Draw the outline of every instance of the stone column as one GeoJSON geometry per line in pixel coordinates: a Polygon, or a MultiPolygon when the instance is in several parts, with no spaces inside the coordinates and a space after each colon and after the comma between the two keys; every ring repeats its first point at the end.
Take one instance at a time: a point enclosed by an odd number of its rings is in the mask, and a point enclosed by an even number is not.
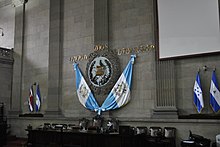
{"type": "Polygon", "coordinates": [[[60,19],[61,14],[60,7],[61,9],[61,4],[60,0],[51,0],[50,2],[50,6],[49,35],[49,56],[48,75],[48,94],[47,109],[45,115],[57,116],[61,114],[60,106],[61,100],[61,74],[61,57],[62,59],[60,45],[61,47],[60,34],[60,24],[61,20],[60,19]]]}
{"type": "Polygon", "coordinates": [[[9,115],[16,115],[20,113],[21,111],[21,105],[22,87],[22,79],[23,63],[23,59],[24,33],[25,23],[24,25],[25,19],[25,1],[19,0],[14,0],[13,3],[15,7],[15,25],[14,44],[14,57],[13,76],[13,80],[12,93],[11,102],[10,106],[9,115]]]}
{"type": "MultiPolygon", "coordinates": [[[[108,24],[109,23],[108,20],[109,19],[108,14],[108,0],[94,0],[94,45],[106,45],[108,46],[109,39],[108,32],[109,31],[108,24]]],[[[107,96],[108,95],[104,94],[100,93],[101,94],[95,94],[96,99],[100,106],[104,102],[107,96]]],[[[101,113],[103,114],[101,115],[105,117],[110,117],[110,115],[111,115],[109,111],[101,113]]]]}
{"type": "Polygon", "coordinates": [[[108,0],[94,0],[94,45],[103,44],[101,45],[108,44],[108,0]]]}
{"type": "Polygon", "coordinates": [[[172,60],[169,60],[165,61],[156,61],[156,93],[155,108],[153,112],[153,117],[156,118],[177,118],[177,110],[176,105],[175,90],[176,92],[175,85],[175,80],[174,61],[172,60]]]}
{"type": "MultiPolygon", "coordinates": [[[[108,45],[108,0],[94,0],[94,45],[108,45]]],[[[106,97],[106,95],[101,93],[102,94],[95,94],[96,99],[100,106],[103,103],[106,97]]]]}

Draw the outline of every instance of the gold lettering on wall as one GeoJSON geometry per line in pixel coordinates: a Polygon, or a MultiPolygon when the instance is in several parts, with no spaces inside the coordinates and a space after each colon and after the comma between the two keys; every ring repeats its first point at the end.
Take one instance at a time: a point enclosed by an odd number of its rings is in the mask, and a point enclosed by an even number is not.
{"type": "Polygon", "coordinates": [[[99,51],[103,50],[108,49],[108,45],[106,43],[105,45],[99,44],[100,45],[95,45],[94,48],[95,51],[99,51]]]}
{"type": "Polygon", "coordinates": [[[78,61],[87,60],[88,58],[88,56],[86,55],[76,55],[71,57],[70,56],[69,61],[74,62],[78,61]]]}
{"type": "MultiPolygon", "coordinates": [[[[147,52],[153,51],[155,48],[155,46],[151,44],[146,44],[148,45],[140,45],[136,47],[130,48],[113,49],[117,54],[117,55],[121,56],[119,55],[124,55],[133,54],[131,53],[137,54],[147,52]]],[[[86,60],[88,59],[88,55],[84,55],[86,54],[82,55],[75,55],[69,58],[69,61],[73,62],[86,60]]],[[[94,51],[101,51],[107,49],[108,49],[108,45],[106,44],[104,45],[100,44],[99,44],[94,46],[94,51]]]]}

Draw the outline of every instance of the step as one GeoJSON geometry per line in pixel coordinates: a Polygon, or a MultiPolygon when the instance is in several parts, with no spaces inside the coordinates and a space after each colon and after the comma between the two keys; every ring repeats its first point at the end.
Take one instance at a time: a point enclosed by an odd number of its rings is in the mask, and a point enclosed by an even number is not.
{"type": "Polygon", "coordinates": [[[27,145],[27,139],[25,138],[17,138],[14,140],[7,141],[7,144],[3,147],[26,147],[27,145]]]}

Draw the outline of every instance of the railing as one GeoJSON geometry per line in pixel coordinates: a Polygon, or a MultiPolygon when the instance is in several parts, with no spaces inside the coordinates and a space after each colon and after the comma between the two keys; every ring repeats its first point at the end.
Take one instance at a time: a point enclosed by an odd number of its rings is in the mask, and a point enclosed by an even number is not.
{"type": "Polygon", "coordinates": [[[6,143],[6,139],[7,125],[7,120],[5,115],[4,114],[4,103],[1,103],[0,101],[0,145],[1,147],[5,145],[6,143]]]}
{"type": "Polygon", "coordinates": [[[0,60],[1,58],[4,59],[9,59],[13,60],[13,49],[9,49],[3,48],[0,47],[0,60]]]}
{"type": "Polygon", "coordinates": [[[4,112],[4,103],[0,102],[0,123],[4,123],[8,120],[7,119],[4,112]]]}

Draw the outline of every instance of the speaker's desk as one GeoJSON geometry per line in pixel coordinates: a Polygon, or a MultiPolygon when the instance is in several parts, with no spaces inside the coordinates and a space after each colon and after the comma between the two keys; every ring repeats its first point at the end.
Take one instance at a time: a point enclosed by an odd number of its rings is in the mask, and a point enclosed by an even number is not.
{"type": "Polygon", "coordinates": [[[27,129],[28,133],[28,144],[29,146],[38,147],[57,146],[68,147],[144,147],[142,146],[151,147],[155,146],[160,147],[158,146],[165,147],[174,147],[176,146],[172,144],[173,139],[168,139],[167,142],[158,144],[159,140],[156,140],[152,142],[152,139],[160,139],[158,138],[153,138],[143,134],[137,135],[123,135],[116,133],[112,134],[96,133],[96,131],[92,131],[82,132],[78,130],[71,130],[55,129],[57,130],[51,129],[27,129]]]}

